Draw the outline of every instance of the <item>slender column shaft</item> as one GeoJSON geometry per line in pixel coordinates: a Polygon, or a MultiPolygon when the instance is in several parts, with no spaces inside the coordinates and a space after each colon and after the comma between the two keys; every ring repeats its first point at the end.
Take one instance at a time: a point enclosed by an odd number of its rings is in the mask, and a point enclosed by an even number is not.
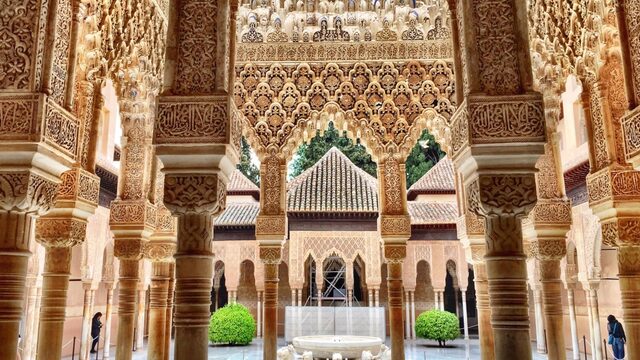
{"type": "Polygon", "coordinates": [[[166,332],[166,323],[168,299],[168,290],[170,262],[154,261],[152,265],[153,269],[153,276],[151,280],[149,312],[149,328],[148,351],[147,359],[152,360],[163,360],[165,357],[164,353],[167,333],[166,332]]]}
{"type": "Polygon", "coordinates": [[[257,337],[262,337],[262,292],[258,291],[257,310],[257,337]]]}
{"type": "Polygon", "coordinates": [[[137,292],[139,280],[139,260],[124,258],[120,260],[119,277],[118,316],[118,327],[116,347],[116,360],[131,360],[134,337],[135,323],[135,315],[137,303],[137,292]]]}
{"type": "Polygon", "coordinates": [[[593,356],[595,360],[603,360],[602,347],[602,339],[600,327],[600,321],[598,299],[597,290],[594,288],[590,288],[589,293],[593,323],[591,325],[593,329],[593,336],[594,352],[593,356]]]}
{"type": "Polygon", "coordinates": [[[589,291],[590,290],[586,289],[587,295],[586,294],[587,306],[587,310],[589,326],[588,325],[589,333],[590,345],[591,349],[591,353],[595,360],[596,353],[596,350],[594,342],[594,332],[593,323],[594,323],[593,319],[593,315],[591,303],[591,299],[588,293],[589,291]]]}
{"type": "Polygon", "coordinates": [[[548,357],[549,360],[566,360],[566,352],[564,338],[563,313],[562,302],[562,282],[560,278],[561,272],[559,259],[551,260],[540,260],[544,310],[544,320],[546,332],[546,341],[548,357]]]}
{"type": "Polygon", "coordinates": [[[627,340],[627,359],[634,360],[640,359],[640,267],[637,260],[640,259],[640,247],[636,246],[620,246],[618,250],[619,277],[624,319],[624,327],[627,340]]]}
{"type": "Polygon", "coordinates": [[[92,312],[91,312],[94,294],[94,290],[91,289],[91,284],[88,283],[84,285],[83,317],[82,329],[80,343],[80,349],[79,358],[82,360],[87,360],[89,356],[89,349],[91,345],[91,328],[92,312]]]}
{"type": "Polygon", "coordinates": [[[303,306],[302,299],[302,289],[299,289],[298,294],[298,306],[303,306]]]}
{"type": "Polygon", "coordinates": [[[27,295],[26,316],[26,320],[25,333],[23,345],[23,360],[32,360],[32,344],[36,342],[37,334],[34,330],[35,327],[37,327],[35,323],[36,314],[38,311],[36,305],[36,301],[38,290],[35,283],[28,287],[27,295]]]}
{"type": "Polygon", "coordinates": [[[62,341],[66,311],[67,293],[70,273],[71,259],[71,247],[47,247],[45,258],[45,270],[43,274],[43,285],[40,315],[38,350],[38,360],[50,360],[60,359],[62,354],[62,341]]]}
{"type": "Polygon", "coordinates": [[[16,357],[20,322],[23,314],[26,286],[25,288],[29,255],[28,246],[33,230],[33,218],[25,213],[0,211],[0,264],[2,264],[0,271],[0,338],[3,342],[0,346],[0,359],[12,359],[16,357]]]}
{"type": "Polygon", "coordinates": [[[444,311],[445,310],[444,303],[444,292],[443,290],[440,294],[440,310],[444,311]]]}
{"type": "MultiPolygon", "coordinates": [[[[33,341],[31,344],[31,353],[35,359],[37,348],[38,337],[39,329],[39,322],[40,312],[36,310],[36,317],[34,320],[34,326],[32,330],[32,335],[33,341]]],[[[42,288],[38,286],[37,290],[36,301],[36,309],[39,309],[41,304],[42,288]]]]}
{"type": "Polygon", "coordinates": [[[456,308],[456,316],[460,317],[459,300],[459,294],[458,296],[459,291],[458,289],[454,289],[455,298],[456,308]]]}
{"type": "Polygon", "coordinates": [[[296,289],[292,289],[292,294],[291,299],[292,297],[291,304],[292,306],[296,306],[296,297],[297,299],[296,294],[297,290],[296,289]]]}
{"type": "Polygon", "coordinates": [[[378,307],[380,307],[380,300],[379,293],[379,289],[374,289],[375,306],[378,307]]]}
{"type": "Polygon", "coordinates": [[[164,360],[169,360],[170,354],[170,346],[172,334],[173,322],[174,303],[175,277],[175,262],[171,262],[169,268],[169,278],[167,292],[166,324],[165,325],[165,349],[163,353],[164,357],[164,360]]]}
{"type": "Polygon", "coordinates": [[[486,220],[487,252],[485,257],[491,308],[491,320],[494,336],[494,353],[497,360],[513,359],[515,353],[521,360],[530,360],[532,356],[531,351],[529,333],[529,315],[526,260],[522,247],[521,219],[513,215],[489,216],[486,220]]]}
{"type": "Polygon", "coordinates": [[[411,337],[412,339],[416,339],[415,326],[416,315],[415,304],[415,291],[411,291],[410,293],[411,299],[411,337]]]}
{"type": "MultiPolygon", "coordinates": [[[[390,261],[387,263],[388,275],[387,279],[388,295],[389,327],[390,331],[392,359],[404,359],[404,347],[403,309],[402,274],[402,260],[399,261],[390,261]]],[[[378,303],[378,298],[375,299],[378,303]]]]}
{"type": "Polygon", "coordinates": [[[572,347],[573,355],[573,360],[580,360],[580,352],[578,339],[577,328],[577,322],[575,306],[574,293],[574,289],[570,287],[567,290],[568,302],[569,312],[569,316],[571,332],[572,347]]]}
{"type": "Polygon", "coordinates": [[[146,290],[138,290],[138,301],[136,317],[136,350],[141,350],[144,346],[144,338],[146,307],[146,290]]]}
{"type": "Polygon", "coordinates": [[[371,289],[369,289],[368,292],[368,303],[370,307],[375,306],[374,298],[373,294],[373,290],[371,289]]]}
{"type": "Polygon", "coordinates": [[[409,292],[405,290],[404,296],[406,300],[405,305],[405,317],[404,321],[405,325],[405,336],[408,340],[409,339],[411,335],[410,324],[410,301],[409,292]]]}
{"type": "Polygon", "coordinates": [[[270,263],[265,263],[265,279],[264,302],[264,348],[263,359],[268,360],[275,360],[277,351],[277,327],[278,293],[278,284],[279,280],[278,275],[278,264],[270,263]]]}
{"type": "Polygon", "coordinates": [[[542,291],[539,289],[534,289],[533,293],[534,295],[534,309],[536,329],[536,348],[539,353],[545,353],[546,349],[546,340],[544,334],[545,330],[544,325],[543,313],[542,298],[542,291]]]}
{"type": "Polygon", "coordinates": [[[480,341],[481,357],[482,360],[491,360],[495,358],[494,351],[494,345],[493,330],[491,324],[491,312],[488,288],[488,282],[486,276],[486,268],[484,263],[477,263],[473,265],[474,269],[475,280],[474,281],[475,285],[477,308],[479,337],[480,341]]]}
{"type": "Polygon", "coordinates": [[[211,249],[213,237],[211,230],[213,225],[213,216],[209,213],[186,213],[178,216],[178,249],[175,256],[176,260],[175,328],[175,360],[204,360],[208,358],[208,334],[210,315],[210,294],[214,272],[211,249]],[[195,233],[206,234],[204,238],[194,237],[195,233]],[[197,241],[198,247],[194,248],[193,241],[197,241]]]}
{"type": "Polygon", "coordinates": [[[466,294],[466,290],[462,290],[461,293],[462,302],[463,320],[464,333],[464,337],[467,341],[469,338],[468,326],[467,307],[466,294]]]}
{"type": "Polygon", "coordinates": [[[106,303],[105,316],[104,326],[102,332],[104,334],[103,359],[109,359],[110,353],[111,331],[111,325],[113,314],[112,315],[113,299],[113,289],[109,283],[107,291],[106,303]]]}

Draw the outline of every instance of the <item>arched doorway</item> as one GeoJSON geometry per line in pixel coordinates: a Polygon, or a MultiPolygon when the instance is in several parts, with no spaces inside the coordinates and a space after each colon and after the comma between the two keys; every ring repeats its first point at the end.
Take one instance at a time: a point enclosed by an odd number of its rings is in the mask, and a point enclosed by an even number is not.
{"type": "Polygon", "coordinates": [[[366,273],[365,263],[363,259],[358,255],[355,259],[353,263],[353,293],[352,306],[364,306],[367,300],[366,298],[367,294],[366,273]]]}
{"type": "Polygon", "coordinates": [[[223,261],[217,261],[214,268],[214,273],[213,286],[211,294],[211,300],[210,311],[213,313],[218,309],[224,306],[228,303],[228,293],[226,287],[226,282],[224,270],[225,266],[223,261]]]}
{"type": "Polygon", "coordinates": [[[322,303],[323,306],[343,306],[345,303],[347,298],[346,279],[346,265],[343,259],[334,254],[325,259],[323,263],[323,280],[322,303]]]}
{"type": "Polygon", "coordinates": [[[429,262],[422,260],[417,263],[416,276],[415,301],[416,313],[416,317],[423,312],[429,310],[436,308],[435,299],[431,278],[429,262]]]}
{"type": "Polygon", "coordinates": [[[257,310],[256,306],[257,302],[257,291],[255,283],[255,268],[253,262],[249,260],[244,260],[240,265],[240,277],[237,292],[237,302],[247,307],[253,316],[257,319],[257,310]]]}

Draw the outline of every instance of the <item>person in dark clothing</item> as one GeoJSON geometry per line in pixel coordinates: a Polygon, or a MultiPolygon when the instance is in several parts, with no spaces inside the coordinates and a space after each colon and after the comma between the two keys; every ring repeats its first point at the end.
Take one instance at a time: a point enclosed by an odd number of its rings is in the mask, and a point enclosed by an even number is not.
{"type": "Polygon", "coordinates": [[[625,351],[624,346],[626,342],[626,338],[624,330],[622,325],[613,315],[609,315],[607,327],[609,336],[608,342],[612,347],[613,353],[616,360],[620,359],[624,359],[625,355],[625,351]]]}
{"type": "Polygon", "coordinates": [[[96,353],[96,345],[98,345],[100,333],[102,325],[100,321],[102,314],[101,312],[97,312],[93,317],[92,321],[91,330],[92,345],[91,348],[90,353],[96,353]]]}

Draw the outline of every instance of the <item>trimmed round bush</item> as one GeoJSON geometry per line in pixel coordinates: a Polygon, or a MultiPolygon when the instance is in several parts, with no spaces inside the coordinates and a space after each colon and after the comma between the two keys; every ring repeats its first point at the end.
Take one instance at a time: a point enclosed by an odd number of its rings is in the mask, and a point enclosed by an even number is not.
{"type": "Polygon", "coordinates": [[[418,337],[426,339],[435,340],[442,344],[446,345],[446,341],[455,339],[460,336],[459,321],[456,315],[449,312],[438,310],[430,310],[419,315],[415,324],[415,332],[418,337]]]}
{"type": "Polygon", "coordinates": [[[254,319],[246,307],[237,303],[235,304],[228,304],[222,308],[218,309],[211,317],[209,331],[209,340],[214,344],[245,345],[250,344],[254,336],[256,327],[254,319]]]}

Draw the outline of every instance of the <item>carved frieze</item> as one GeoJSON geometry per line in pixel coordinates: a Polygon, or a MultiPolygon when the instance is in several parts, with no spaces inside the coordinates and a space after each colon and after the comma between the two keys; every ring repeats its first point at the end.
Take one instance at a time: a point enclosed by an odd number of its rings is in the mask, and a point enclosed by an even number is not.
{"type": "Polygon", "coordinates": [[[640,106],[633,111],[626,114],[622,121],[622,125],[624,133],[624,142],[626,158],[627,161],[632,162],[636,164],[640,164],[640,160],[633,160],[639,158],[640,154],[640,106]]]}
{"type": "Polygon", "coordinates": [[[538,239],[530,243],[529,244],[529,253],[534,257],[540,260],[559,260],[563,258],[566,254],[566,243],[564,238],[559,238],[555,239],[538,239]]]}
{"type": "Polygon", "coordinates": [[[271,235],[284,236],[286,233],[286,216],[282,215],[271,216],[265,215],[259,215],[256,219],[256,236],[267,236],[271,235]]]}
{"type": "Polygon", "coordinates": [[[571,204],[568,200],[556,199],[538,199],[538,200],[529,217],[536,225],[561,225],[570,226],[572,220],[571,215],[571,204]]]}
{"type": "Polygon", "coordinates": [[[408,239],[411,234],[411,228],[410,217],[407,215],[389,215],[381,214],[379,218],[379,229],[382,237],[403,237],[408,239]]]}
{"type": "Polygon", "coordinates": [[[156,210],[155,206],[147,201],[141,200],[125,201],[127,200],[114,200],[111,205],[110,214],[110,222],[111,226],[123,226],[134,225],[151,229],[153,229],[156,223],[156,210]]]}
{"type": "Polygon", "coordinates": [[[159,101],[155,125],[154,140],[156,144],[187,143],[227,143],[230,123],[231,118],[228,111],[228,99],[216,97],[191,97],[164,97],[159,101]]]}

